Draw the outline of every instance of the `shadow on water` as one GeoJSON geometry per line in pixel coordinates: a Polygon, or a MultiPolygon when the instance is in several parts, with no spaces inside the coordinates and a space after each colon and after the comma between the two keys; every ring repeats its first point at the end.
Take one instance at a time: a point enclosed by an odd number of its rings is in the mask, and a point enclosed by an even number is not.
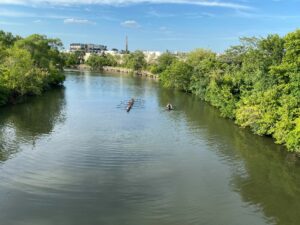
{"type": "Polygon", "coordinates": [[[56,124],[63,123],[65,119],[64,112],[64,108],[66,104],[65,99],[65,92],[64,88],[57,88],[43,94],[42,96],[32,97],[22,104],[14,105],[1,108],[0,121],[0,162],[8,159],[16,152],[20,151],[19,147],[20,143],[24,143],[32,145],[34,147],[36,140],[40,138],[41,136],[50,134],[53,130],[56,124]]]}
{"type": "MultiPolygon", "coordinates": [[[[171,115],[175,117],[179,114],[183,114],[190,126],[190,130],[197,129],[201,129],[201,136],[205,136],[208,141],[208,145],[217,145],[212,148],[232,168],[232,175],[230,183],[232,189],[238,193],[246,204],[258,206],[272,224],[286,224],[293,225],[300,224],[299,210],[300,206],[300,166],[299,159],[293,154],[285,152],[284,147],[274,144],[272,139],[267,137],[261,137],[253,134],[247,129],[242,129],[237,126],[230,120],[220,118],[218,110],[217,110],[196,97],[171,90],[161,89],[158,102],[162,108],[170,101],[177,107],[178,114],[171,115]],[[214,141],[209,144],[209,140],[216,140],[218,138],[218,144],[214,141]]],[[[194,132],[194,135],[199,135],[199,132],[194,132]]]]}

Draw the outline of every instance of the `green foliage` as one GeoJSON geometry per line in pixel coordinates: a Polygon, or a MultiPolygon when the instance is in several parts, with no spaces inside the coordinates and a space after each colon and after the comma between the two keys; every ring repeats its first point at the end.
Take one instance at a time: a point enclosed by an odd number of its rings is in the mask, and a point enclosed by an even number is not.
{"type": "Polygon", "coordinates": [[[256,50],[256,56],[260,62],[251,66],[256,67],[255,72],[250,72],[248,76],[252,75],[254,78],[251,83],[251,89],[243,93],[241,100],[238,105],[238,109],[236,115],[238,124],[249,127],[256,133],[260,135],[269,135],[274,137],[277,143],[281,144],[285,144],[290,151],[300,151],[300,147],[299,143],[300,135],[298,131],[298,127],[300,99],[300,76],[298,62],[300,53],[299,49],[300,33],[298,31],[289,34],[283,39],[276,35],[272,35],[260,41],[256,50]]]}
{"type": "Polygon", "coordinates": [[[91,55],[88,59],[86,63],[86,64],[90,66],[92,70],[102,70],[105,65],[105,60],[103,56],[93,55],[91,55]]]}
{"type": "MultiPolygon", "coordinates": [[[[49,39],[45,36],[35,34],[23,39],[17,41],[14,45],[14,49],[22,49],[27,50],[30,54],[34,66],[44,72],[49,73],[49,78],[48,76],[46,82],[44,82],[45,86],[50,85],[60,85],[64,81],[64,77],[62,71],[64,65],[64,61],[59,52],[59,48],[61,48],[62,44],[60,40],[56,39],[49,39]]],[[[40,75],[43,76],[45,75],[40,75]]]]}
{"type": "Polygon", "coordinates": [[[144,53],[141,51],[135,51],[135,52],[128,54],[125,55],[123,59],[123,66],[126,66],[124,67],[129,68],[135,71],[140,71],[145,68],[147,64],[146,62],[144,53]]]}
{"type": "Polygon", "coordinates": [[[4,105],[8,103],[9,95],[10,97],[10,92],[6,87],[2,86],[0,86],[0,106],[3,105],[4,105]]]}
{"type": "Polygon", "coordinates": [[[106,54],[104,55],[106,59],[106,65],[109,66],[118,66],[118,57],[114,56],[110,54],[106,54]]]}
{"type": "Polygon", "coordinates": [[[203,49],[197,49],[191,52],[187,55],[187,60],[186,60],[188,64],[194,67],[198,66],[201,62],[209,60],[214,60],[216,58],[216,54],[209,50],[203,49]]]}
{"type": "Polygon", "coordinates": [[[13,36],[12,33],[8,32],[7,33],[1,30],[0,31],[0,47],[1,45],[7,48],[12,46],[16,41],[22,39],[18,36],[13,36]]]}
{"type": "Polygon", "coordinates": [[[210,80],[210,72],[213,71],[216,66],[217,63],[216,58],[216,54],[210,51],[202,49],[198,49],[188,54],[187,61],[193,68],[193,73],[191,79],[191,81],[190,90],[195,94],[202,99],[206,99],[205,98],[206,91],[210,80]]]}
{"type": "Polygon", "coordinates": [[[262,39],[259,43],[259,50],[260,48],[262,52],[264,57],[264,61],[268,64],[268,66],[280,64],[282,60],[284,55],[285,48],[284,50],[284,44],[285,40],[278,35],[269,35],[266,39],[262,39]]]}
{"type": "MultiPolygon", "coordinates": [[[[299,66],[300,64],[300,30],[297,30],[297,31],[290,33],[285,37],[285,47],[286,51],[284,59],[285,62],[299,66]]],[[[298,66],[298,71],[300,70],[298,66]]]]}
{"type": "Polygon", "coordinates": [[[160,78],[163,85],[186,91],[190,91],[219,109],[222,116],[235,119],[237,124],[243,127],[249,127],[255,134],[272,136],[278,144],[284,144],[289,151],[293,151],[300,152],[300,34],[300,30],[290,33],[283,38],[277,35],[270,35],[265,38],[241,38],[241,45],[231,47],[223,54],[219,56],[208,50],[198,49],[188,54],[182,59],[173,58],[170,54],[165,55],[154,65],[150,68],[155,72],[160,73],[160,78]]]}
{"type": "Polygon", "coordinates": [[[80,64],[80,58],[76,53],[70,52],[72,53],[63,53],[62,56],[64,60],[65,64],[66,67],[68,68],[76,66],[80,64]]]}
{"type": "Polygon", "coordinates": [[[292,122],[293,127],[290,132],[289,131],[286,137],[286,145],[288,149],[294,150],[299,152],[300,150],[299,148],[300,144],[300,115],[298,112],[298,118],[293,121],[292,122]]]}
{"type": "Polygon", "coordinates": [[[92,70],[102,70],[104,66],[116,66],[117,64],[117,62],[113,55],[108,54],[104,55],[98,55],[94,54],[90,56],[87,61],[86,64],[90,66],[92,70]]]}
{"type": "Polygon", "coordinates": [[[181,90],[185,91],[189,91],[191,77],[192,75],[192,67],[188,64],[184,62],[180,61],[175,61],[160,75],[160,79],[165,87],[172,87],[181,90]]]}
{"type": "MultiPolygon", "coordinates": [[[[44,81],[43,77],[39,77],[39,74],[37,70],[34,66],[34,63],[29,52],[23,49],[19,49],[14,47],[10,51],[9,55],[3,65],[5,69],[3,73],[1,81],[5,84],[7,88],[20,95],[31,94],[40,94],[42,90],[40,87],[43,86],[43,81],[44,81]]],[[[45,73],[40,73],[43,74],[45,73]]]]}
{"type": "Polygon", "coordinates": [[[62,84],[65,78],[62,72],[62,69],[64,65],[64,61],[59,51],[59,49],[62,45],[60,41],[56,39],[47,39],[47,37],[39,35],[32,35],[23,39],[17,36],[14,36],[9,33],[0,32],[0,56],[1,60],[0,65],[0,105],[8,103],[10,99],[14,99],[20,96],[27,95],[37,95],[42,93],[46,89],[53,85],[58,85],[62,84]]]}
{"type": "Polygon", "coordinates": [[[173,62],[177,60],[176,56],[169,52],[165,52],[158,58],[156,63],[153,65],[152,66],[150,71],[155,74],[159,74],[166,70],[173,62]]]}

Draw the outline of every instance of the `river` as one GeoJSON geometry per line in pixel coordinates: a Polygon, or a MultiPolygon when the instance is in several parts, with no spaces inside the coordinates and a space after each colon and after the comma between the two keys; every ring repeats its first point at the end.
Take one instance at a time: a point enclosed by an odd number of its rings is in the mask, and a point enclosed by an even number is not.
{"type": "Polygon", "coordinates": [[[285,153],[283,147],[274,144],[271,138],[255,136],[248,130],[237,127],[233,121],[221,118],[217,110],[191,95],[163,88],[155,81],[148,79],[115,74],[100,74],[88,72],[74,72],[68,71],[64,88],[52,90],[39,97],[33,97],[24,103],[0,108],[0,225],[162,225],[250,225],[271,224],[294,225],[300,224],[300,163],[294,155],[285,153]],[[133,97],[137,100],[130,112],[126,113],[126,102],[133,97]],[[174,111],[166,111],[165,106],[170,101],[175,107],[174,111]]]}

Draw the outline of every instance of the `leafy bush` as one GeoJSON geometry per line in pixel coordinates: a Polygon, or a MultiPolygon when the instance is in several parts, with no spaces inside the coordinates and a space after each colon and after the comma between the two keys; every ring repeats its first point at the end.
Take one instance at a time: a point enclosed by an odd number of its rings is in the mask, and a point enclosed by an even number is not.
{"type": "Polygon", "coordinates": [[[35,34],[25,38],[15,37],[8,33],[0,31],[0,55],[1,59],[0,66],[0,104],[6,104],[11,97],[15,98],[24,95],[39,95],[46,89],[54,85],[61,85],[65,79],[65,77],[62,70],[64,65],[64,60],[58,49],[62,46],[61,42],[56,39],[49,39],[45,36],[35,34]]]}

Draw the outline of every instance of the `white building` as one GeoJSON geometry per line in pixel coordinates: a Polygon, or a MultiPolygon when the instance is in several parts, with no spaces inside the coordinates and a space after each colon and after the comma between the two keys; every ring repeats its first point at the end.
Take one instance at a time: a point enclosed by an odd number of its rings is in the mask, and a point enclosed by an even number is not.
{"type": "Polygon", "coordinates": [[[102,45],[90,44],[75,43],[71,43],[73,44],[70,44],[70,52],[83,51],[81,52],[90,53],[100,53],[107,50],[107,46],[102,45]]]}
{"type": "Polygon", "coordinates": [[[147,63],[153,63],[156,59],[157,61],[158,56],[159,58],[163,53],[159,51],[143,51],[143,52],[145,56],[145,60],[146,58],[147,63]]]}
{"type": "Polygon", "coordinates": [[[121,55],[118,51],[108,50],[103,53],[105,54],[109,54],[114,56],[119,55],[121,55]]]}

